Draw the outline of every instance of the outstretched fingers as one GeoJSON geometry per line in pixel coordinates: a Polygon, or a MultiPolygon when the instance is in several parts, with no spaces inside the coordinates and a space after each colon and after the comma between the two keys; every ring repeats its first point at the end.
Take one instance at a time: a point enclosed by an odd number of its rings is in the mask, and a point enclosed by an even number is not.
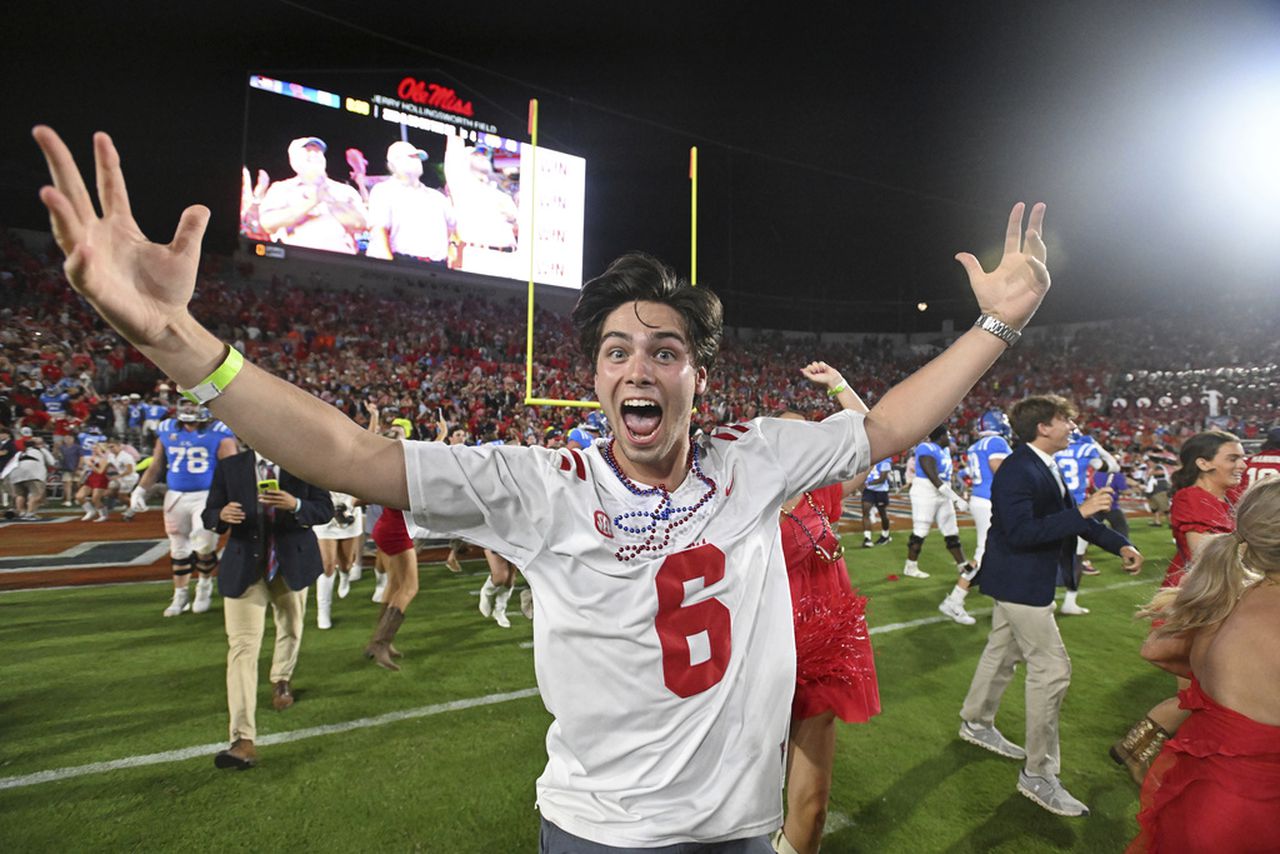
{"type": "Polygon", "coordinates": [[[1013,206],[1008,220],[1004,250],[1005,255],[1016,254],[1021,251],[1022,227],[1022,220],[1025,209],[1024,203],[1020,202],[1013,206]]]}
{"type": "Polygon", "coordinates": [[[84,229],[79,216],[73,205],[61,191],[52,186],[45,186],[40,190],[39,197],[49,212],[52,231],[58,245],[68,256],[83,241],[84,229]]]}
{"type": "Polygon", "coordinates": [[[198,256],[200,251],[203,236],[210,217],[210,212],[208,208],[202,205],[192,205],[184,210],[181,217],[170,245],[171,250],[179,255],[198,256]]]}
{"type": "Polygon", "coordinates": [[[94,134],[94,148],[98,196],[105,216],[131,217],[131,209],[118,152],[109,136],[102,131],[94,134]]]}
{"type": "Polygon", "coordinates": [[[68,200],[82,227],[97,216],[93,203],[79,171],[69,150],[55,131],[48,127],[43,125],[33,128],[33,136],[44,154],[55,187],[68,200]]]}

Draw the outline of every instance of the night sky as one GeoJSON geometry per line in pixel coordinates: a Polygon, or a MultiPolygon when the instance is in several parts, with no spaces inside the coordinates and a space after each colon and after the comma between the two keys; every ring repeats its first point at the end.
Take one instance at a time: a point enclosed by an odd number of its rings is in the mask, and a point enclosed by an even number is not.
{"type": "Polygon", "coordinates": [[[47,228],[36,194],[46,173],[26,130],[39,120],[55,126],[87,164],[91,130],[109,130],[121,150],[138,220],[149,236],[167,239],[183,205],[202,201],[214,210],[206,247],[226,253],[235,247],[247,72],[310,69],[375,69],[447,76],[493,123],[519,131],[531,96],[541,100],[541,142],[588,159],[585,270],[592,276],[620,252],[642,248],[689,272],[688,148],[700,148],[699,280],[722,293],[730,323],[831,330],[937,329],[945,317],[967,324],[977,312],[954,253],[966,249],[993,263],[1010,204],[1045,200],[1054,285],[1041,320],[1078,321],[1275,293],[1280,261],[1280,3],[774,3],[762,17],[740,3],[552,4],[300,3],[264,1],[210,3],[28,4],[6,17],[3,86],[6,141],[0,156],[0,224],[47,228]]]}

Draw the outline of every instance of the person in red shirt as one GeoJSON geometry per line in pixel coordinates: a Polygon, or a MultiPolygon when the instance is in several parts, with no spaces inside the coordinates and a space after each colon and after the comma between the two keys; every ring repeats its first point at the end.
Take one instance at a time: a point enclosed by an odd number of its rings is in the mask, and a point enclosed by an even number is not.
{"type": "Polygon", "coordinates": [[[1231,491],[1229,498],[1233,503],[1237,502],[1244,491],[1257,482],[1266,478],[1280,476],[1280,424],[1269,429],[1263,444],[1257,453],[1249,457],[1245,462],[1245,470],[1238,486],[1231,491]]]}
{"type": "MultiPolygon", "coordinates": [[[[850,481],[837,483],[797,495],[782,504],[781,537],[791,592],[796,642],[796,683],[787,756],[786,820],[774,838],[774,850],[791,854],[816,854],[821,840],[831,788],[836,737],[835,717],[847,723],[864,723],[881,711],[874,657],[866,621],[866,598],[851,586],[842,545],[833,523],[840,517],[844,497],[858,493],[866,479],[865,473],[850,481]]],[[[867,407],[836,370],[823,362],[813,362],[801,369],[807,378],[826,389],[844,408],[866,413],[867,407]]],[[[786,412],[781,417],[804,420],[798,413],[786,412]]]]}
{"type": "MultiPolygon", "coordinates": [[[[1240,440],[1231,433],[1215,430],[1195,434],[1184,443],[1179,454],[1181,466],[1171,477],[1173,496],[1170,512],[1170,523],[1178,550],[1167,569],[1162,588],[1178,587],[1190,563],[1213,535],[1233,532],[1235,528],[1234,509],[1227,494],[1238,485],[1245,468],[1246,458],[1240,440]]],[[[1139,786],[1161,747],[1189,715],[1175,696],[1160,702],[1111,747],[1110,754],[1117,763],[1126,767],[1139,786]]],[[[1178,682],[1179,691],[1187,690],[1191,682],[1180,677],[1178,682]]]]}

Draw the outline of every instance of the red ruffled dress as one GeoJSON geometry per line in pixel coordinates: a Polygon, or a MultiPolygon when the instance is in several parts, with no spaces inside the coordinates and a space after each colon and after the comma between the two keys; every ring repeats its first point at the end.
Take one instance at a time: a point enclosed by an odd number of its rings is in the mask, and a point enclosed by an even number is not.
{"type": "Polygon", "coordinates": [[[1170,522],[1177,547],[1177,553],[1168,566],[1161,587],[1174,587],[1179,585],[1190,560],[1190,552],[1186,538],[1188,532],[1207,534],[1232,533],[1235,529],[1234,507],[1225,499],[1218,497],[1203,488],[1194,485],[1178,490],[1173,497],[1170,510],[1170,522]]]}
{"type": "Polygon", "coordinates": [[[1265,725],[1213,701],[1193,678],[1190,687],[1179,693],[1180,707],[1192,712],[1153,763],[1143,785],[1138,820],[1141,832],[1128,848],[1129,854],[1172,852],[1209,852],[1227,854],[1280,851],[1280,726],[1265,725]]]}
{"type": "Polygon", "coordinates": [[[830,524],[841,515],[842,495],[840,483],[807,493],[790,513],[784,513],[781,520],[782,540],[793,604],[797,663],[797,681],[792,711],[794,718],[809,718],[831,709],[843,722],[865,722],[881,711],[875,664],[865,614],[867,600],[852,588],[844,558],[827,559],[839,553],[839,541],[830,524]]]}

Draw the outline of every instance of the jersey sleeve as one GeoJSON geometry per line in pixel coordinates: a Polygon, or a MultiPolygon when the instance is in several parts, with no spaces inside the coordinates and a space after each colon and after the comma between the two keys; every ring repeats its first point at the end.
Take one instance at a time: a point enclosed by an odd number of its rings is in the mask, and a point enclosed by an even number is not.
{"type": "Polygon", "coordinates": [[[988,460],[998,460],[1008,456],[1011,452],[1011,448],[1007,440],[1001,436],[994,436],[988,446],[988,460]]]}
{"type": "Polygon", "coordinates": [[[496,552],[521,565],[528,563],[543,541],[553,503],[549,499],[547,486],[557,455],[544,449],[513,446],[451,446],[436,442],[407,441],[403,443],[412,523],[433,536],[455,536],[496,552]]]}
{"type": "Polygon", "coordinates": [[[869,443],[865,430],[863,414],[843,409],[820,422],[772,418],[760,418],[753,422],[770,449],[786,483],[786,495],[794,495],[819,487],[852,479],[871,465],[869,443]]]}

